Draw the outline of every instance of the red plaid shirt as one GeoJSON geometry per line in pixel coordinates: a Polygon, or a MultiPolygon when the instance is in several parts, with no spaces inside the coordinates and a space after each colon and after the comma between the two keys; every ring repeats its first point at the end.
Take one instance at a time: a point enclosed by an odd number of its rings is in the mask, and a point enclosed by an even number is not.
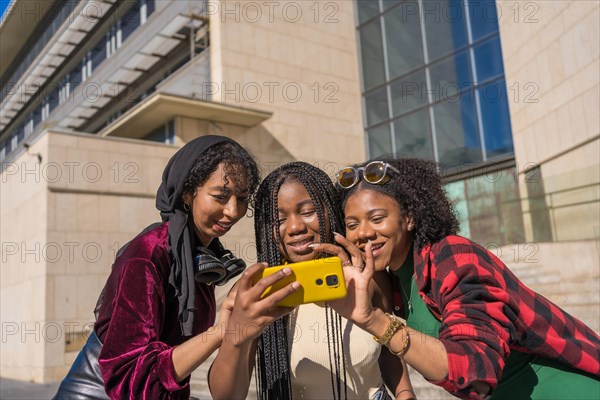
{"type": "MultiPolygon", "coordinates": [[[[446,349],[448,356],[448,379],[435,383],[456,396],[463,398],[479,398],[471,385],[475,381],[485,382],[495,389],[502,373],[507,357],[512,349],[560,361],[577,369],[600,376],[600,337],[591,329],[544,297],[527,288],[498,258],[481,246],[465,238],[457,236],[449,236],[414,253],[415,277],[420,296],[428,307],[441,322],[439,337],[446,349]]],[[[401,308],[401,297],[395,289],[394,303],[401,308]]]]}

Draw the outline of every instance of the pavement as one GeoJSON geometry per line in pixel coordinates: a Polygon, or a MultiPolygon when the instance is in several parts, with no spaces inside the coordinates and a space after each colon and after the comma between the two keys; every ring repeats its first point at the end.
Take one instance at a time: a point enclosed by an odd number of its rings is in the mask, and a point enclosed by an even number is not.
{"type": "MultiPolygon", "coordinates": [[[[44,384],[39,384],[5,378],[0,378],[0,400],[35,400],[42,399],[49,400],[55,395],[58,389],[60,382],[44,384]]],[[[205,400],[211,399],[210,394],[205,392],[192,390],[192,399],[205,400]]]]}
{"type": "Polygon", "coordinates": [[[0,378],[0,399],[5,400],[26,400],[51,399],[56,393],[60,382],[44,384],[40,384],[4,378],[0,378]]]}

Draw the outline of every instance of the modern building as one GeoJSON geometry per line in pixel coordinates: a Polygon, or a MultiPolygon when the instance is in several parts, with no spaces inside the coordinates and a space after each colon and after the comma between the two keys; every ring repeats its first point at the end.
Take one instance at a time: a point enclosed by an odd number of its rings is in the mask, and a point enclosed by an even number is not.
{"type": "MultiPolygon", "coordinates": [[[[0,355],[1,376],[39,382],[60,380],[73,360],[93,319],[92,310],[118,247],[158,217],[153,200],[163,166],[180,144],[203,134],[227,134],[249,148],[261,162],[264,175],[279,164],[297,159],[314,163],[332,175],[339,167],[383,154],[410,155],[437,160],[462,221],[462,232],[499,254],[526,281],[598,330],[600,209],[599,34],[597,1],[546,2],[475,0],[260,2],[169,0],[12,0],[0,24],[0,153],[2,185],[0,203],[2,351],[0,355]]],[[[248,262],[255,259],[251,218],[238,223],[225,243],[248,262]]]]}

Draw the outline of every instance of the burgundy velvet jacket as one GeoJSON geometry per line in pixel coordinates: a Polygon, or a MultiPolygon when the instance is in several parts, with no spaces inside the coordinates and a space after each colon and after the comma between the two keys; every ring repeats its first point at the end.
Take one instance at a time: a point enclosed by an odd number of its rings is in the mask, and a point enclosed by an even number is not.
{"type": "MultiPolygon", "coordinates": [[[[539,294],[526,287],[496,256],[478,244],[460,236],[449,236],[414,253],[415,279],[419,294],[429,309],[441,322],[439,337],[448,354],[448,379],[435,383],[459,398],[479,398],[471,385],[475,381],[487,382],[494,389],[500,379],[507,357],[512,349],[559,361],[580,370],[600,376],[600,337],[591,329],[539,294]]],[[[394,306],[403,310],[400,288],[394,287],[394,306]]]]}
{"type": "MultiPolygon", "coordinates": [[[[99,360],[106,391],[111,399],[186,399],[190,397],[189,377],[180,383],[176,382],[172,358],[173,348],[190,338],[183,337],[178,319],[178,304],[167,284],[172,263],[169,252],[167,222],[134,239],[115,263],[106,285],[104,300],[94,329],[103,345],[99,360]]],[[[196,310],[194,326],[194,335],[205,331],[214,324],[216,307],[213,286],[196,285],[196,310]]]]}

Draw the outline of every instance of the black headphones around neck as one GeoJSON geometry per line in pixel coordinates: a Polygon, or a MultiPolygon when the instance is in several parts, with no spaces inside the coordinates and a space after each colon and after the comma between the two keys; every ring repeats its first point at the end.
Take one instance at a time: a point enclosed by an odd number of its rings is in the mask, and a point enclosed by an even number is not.
{"type": "Polygon", "coordinates": [[[221,255],[217,256],[214,251],[205,247],[197,247],[193,260],[194,278],[196,283],[215,284],[220,286],[225,284],[230,280],[243,272],[246,267],[246,263],[241,259],[235,257],[232,252],[226,249],[218,242],[218,250],[221,255]]]}

